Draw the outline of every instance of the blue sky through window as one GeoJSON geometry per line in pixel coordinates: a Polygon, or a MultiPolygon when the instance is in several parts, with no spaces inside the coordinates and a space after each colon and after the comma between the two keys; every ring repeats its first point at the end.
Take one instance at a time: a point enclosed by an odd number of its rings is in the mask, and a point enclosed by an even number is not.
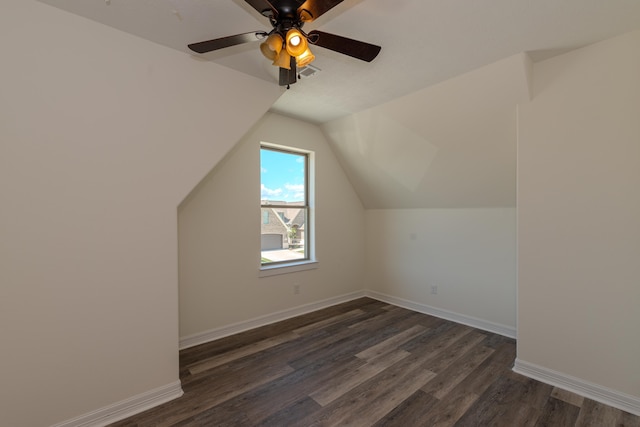
{"type": "Polygon", "coordinates": [[[261,149],[260,164],[261,162],[261,200],[291,202],[304,202],[305,198],[304,194],[305,184],[305,155],[296,154],[266,149],[261,149]]]}

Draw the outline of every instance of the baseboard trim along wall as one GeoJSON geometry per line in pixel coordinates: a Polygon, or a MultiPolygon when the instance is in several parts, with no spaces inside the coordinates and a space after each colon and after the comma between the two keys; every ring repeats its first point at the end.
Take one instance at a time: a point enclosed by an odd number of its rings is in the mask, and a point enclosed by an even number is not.
{"type": "Polygon", "coordinates": [[[228,336],[284,320],[356,299],[364,297],[365,291],[357,291],[355,292],[295,307],[265,315],[244,321],[213,329],[184,337],[180,339],[179,347],[181,350],[216,340],[228,336]]]}
{"type": "Polygon", "coordinates": [[[366,290],[365,296],[384,302],[418,312],[430,315],[470,326],[479,329],[505,336],[511,338],[516,338],[516,328],[504,325],[442,309],[419,303],[388,295],[374,291],[366,290]]]}
{"type": "Polygon", "coordinates": [[[134,415],[175,399],[183,395],[180,380],[167,385],[156,388],[116,403],[82,415],[72,419],[54,425],[51,427],[102,427],[123,419],[134,415]]]}
{"type": "Polygon", "coordinates": [[[629,395],[556,371],[531,363],[516,358],[513,371],[517,373],[528,377],[575,393],[588,398],[630,413],[640,416],[640,398],[629,395]]]}
{"type": "Polygon", "coordinates": [[[284,320],[304,314],[363,297],[367,297],[408,309],[470,326],[512,338],[516,338],[516,329],[505,325],[499,324],[422,304],[370,290],[363,290],[299,306],[217,328],[184,337],[180,339],[179,347],[181,350],[203,344],[238,333],[284,320]]]}

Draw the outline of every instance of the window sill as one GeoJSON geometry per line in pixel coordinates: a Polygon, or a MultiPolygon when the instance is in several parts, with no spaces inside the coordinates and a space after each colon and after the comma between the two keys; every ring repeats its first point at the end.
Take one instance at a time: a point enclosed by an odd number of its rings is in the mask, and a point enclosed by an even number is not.
{"type": "Polygon", "coordinates": [[[291,273],[310,270],[318,268],[318,261],[312,260],[300,262],[283,263],[271,266],[260,266],[259,277],[266,277],[291,273]]]}

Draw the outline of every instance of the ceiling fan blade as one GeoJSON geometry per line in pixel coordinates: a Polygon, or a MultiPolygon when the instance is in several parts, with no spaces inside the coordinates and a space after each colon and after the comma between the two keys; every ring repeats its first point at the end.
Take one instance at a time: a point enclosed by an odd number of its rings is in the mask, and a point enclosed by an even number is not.
{"type": "Polygon", "coordinates": [[[264,15],[264,12],[270,10],[273,12],[273,17],[277,17],[278,14],[276,9],[269,0],[245,0],[247,3],[261,14],[264,15]]]}
{"type": "Polygon", "coordinates": [[[302,17],[305,22],[310,22],[316,19],[343,1],[344,0],[306,0],[298,9],[298,14],[302,17]],[[307,10],[311,15],[309,18],[307,14],[299,13],[304,10],[307,10]]]}
{"type": "Polygon", "coordinates": [[[248,42],[252,42],[257,40],[256,35],[260,32],[251,32],[247,33],[224,37],[206,41],[189,44],[188,47],[193,51],[201,54],[248,42]]]}
{"type": "Polygon", "coordinates": [[[382,50],[380,46],[375,45],[320,31],[314,30],[309,33],[309,40],[317,39],[311,43],[312,44],[332,50],[370,63],[378,54],[382,50]]]}

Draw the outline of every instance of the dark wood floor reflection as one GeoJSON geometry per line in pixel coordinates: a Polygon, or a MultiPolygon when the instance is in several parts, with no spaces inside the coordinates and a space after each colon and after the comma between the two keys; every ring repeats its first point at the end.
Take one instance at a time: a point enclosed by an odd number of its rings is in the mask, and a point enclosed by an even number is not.
{"type": "Polygon", "coordinates": [[[363,298],[182,351],[180,357],[183,397],[118,423],[113,426],[415,426],[640,426],[640,418],[613,408],[513,373],[511,369],[515,358],[515,341],[501,336],[369,299],[363,298]]]}

